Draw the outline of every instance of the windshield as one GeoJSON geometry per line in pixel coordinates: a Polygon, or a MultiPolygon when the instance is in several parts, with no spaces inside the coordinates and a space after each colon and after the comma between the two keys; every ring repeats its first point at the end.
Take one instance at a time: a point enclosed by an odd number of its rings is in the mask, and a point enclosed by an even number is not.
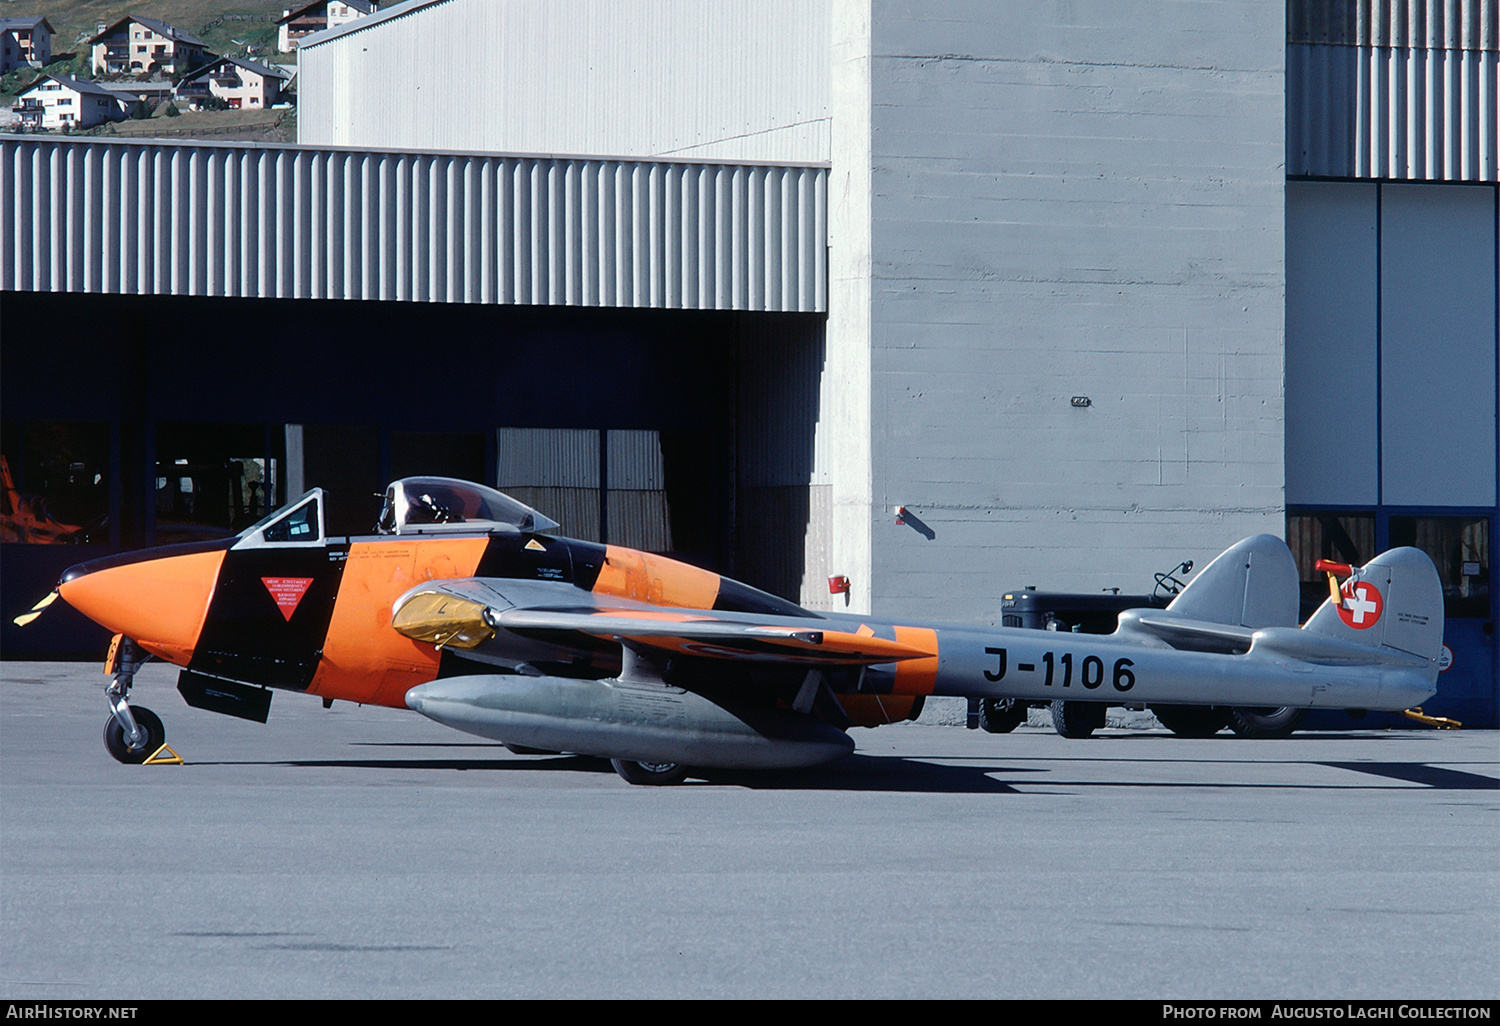
{"type": "Polygon", "coordinates": [[[305,493],[288,505],[275,511],[240,533],[233,547],[238,549],[265,546],[320,544],[325,540],[322,510],[323,489],[315,488],[305,493]]]}
{"type": "Polygon", "coordinates": [[[382,534],[396,534],[454,529],[487,529],[505,525],[526,532],[543,532],[556,529],[559,525],[526,505],[494,489],[467,481],[437,477],[410,477],[393,482],[387,489],[377,529],[382,534]]]}

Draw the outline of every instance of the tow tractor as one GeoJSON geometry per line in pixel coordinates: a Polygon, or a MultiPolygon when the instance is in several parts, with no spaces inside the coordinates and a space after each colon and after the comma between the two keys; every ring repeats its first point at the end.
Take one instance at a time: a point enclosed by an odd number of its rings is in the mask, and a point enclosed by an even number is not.
{"type": "MultiPolygon", "coordinates": [[[[1116,587],[1097,594],[1037,591],[1033,585],[1002,595],[1002,626],[1105,635],[1115,631],[1120,611],[1137,608],[1165,608],[1186,584],[1183,579],[1192,571],[1194,563],[1187,559],[1165,573],[1155,573],[1155,587],[1150,594],[1122,594],[1116,587]]],[[[1157,705],[1148,707],[1162,725],[1179,737],[1208,738],[1227,727],[1240,737],[1283,738],[1297,730],[1307,710],[1292,708],[1255,708],[1216,706],[1157,705]]],[[[1056,732],[1066,738],[1086,738],[1104,726],[1108,702],[1057,700],[1045,704],[1017,699],[969,699],[967,727],[994,733],[1008,733],[1027,720],[1030,707],[1048,708],[1056,732]]],[[[1125,706],[1138,711],[1148,706],[1125,706]]]]}

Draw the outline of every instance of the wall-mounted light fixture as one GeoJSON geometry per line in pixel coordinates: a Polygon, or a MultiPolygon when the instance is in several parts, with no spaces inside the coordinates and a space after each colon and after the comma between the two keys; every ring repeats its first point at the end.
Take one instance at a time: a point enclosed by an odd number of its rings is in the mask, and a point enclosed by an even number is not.
{"type": "Polygon", "coordinates": [[[1091,398],[1088,396],[1080,395],[1071,397],[1071,405],[1076,408],[1086,408],[1092,406],[1091,398]]]}

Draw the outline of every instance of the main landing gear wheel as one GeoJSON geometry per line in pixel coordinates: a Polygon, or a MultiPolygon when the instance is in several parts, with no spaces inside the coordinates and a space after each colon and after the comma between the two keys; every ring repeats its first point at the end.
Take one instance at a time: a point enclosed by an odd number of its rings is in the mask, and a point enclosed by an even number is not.
{"type": "Polygon", "coordinates": [[[1234,707],[1229,710],[1229,725],[1236,735],[1243,737],[1267,739],[1288,737],[1299,727],[1307,713],[1307,709],[1284,707],[1270,708],[1234,707]]]}
{"type": "Polygon", "coordinates": [[[615,759],[611,759],[611,764],[617,773],[626,781],[632,784],[662,786],[679,784],[686,778],[688,771],[686,767],[676,763],[660,763],[615,759]]]}
{"type": "Polygon", "coordinates": [[[1013,699],[981,699],[979,706],[979,725],[984,731],[992,733],[1009,733],[1027,720],[1027,708],[1024,702],[1013,699]]]}
{"type": "Polygon", "coordinates": [[[1051,713],[1055,730],[1064,738],[1077,739],[1090,737],[1095,730],[1105,726],[1105,704],[1097,702],[1081,702],[1054,700],[1051,704],[1051,713]]]}
{"type": "Polygon", "coordinates": [[[1187,738],[1205,738],[1215,735],[1229,723],[1229,711],[1225,708],[1209,706],[1154,705],[1149,708],[1163,726],[1177,736],[1187,738]]]}
{"type": "Polygon", "coordinates": [[[130,711],[144,735],[135,748],[129,745],[123,728],[116,717],[111,715],[104,726],[103,737],[106,748],[117,761],[127,764],[141,764],[159,750],[164,743],[164,728],[162,722],[156,714],[146,707],[132,706],[130,711]]]}

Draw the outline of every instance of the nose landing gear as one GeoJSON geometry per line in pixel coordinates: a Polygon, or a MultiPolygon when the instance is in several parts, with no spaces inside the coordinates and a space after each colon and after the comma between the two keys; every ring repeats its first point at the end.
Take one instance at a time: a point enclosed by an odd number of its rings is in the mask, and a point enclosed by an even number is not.
{"type": "Polygon", "coordinates": [[[164,742],[164,727],[159,717],[147,707],[129,705],[128,696],[135,673],[150,656],[141,654],[132,639],[118,634],[112,643],[106,666],[112,678],[106,693],[113,713],[104,725],[103,736],[104,744],[112,757],[124,764],[161,763],[180,763],[181,759],[164,742]]]}

